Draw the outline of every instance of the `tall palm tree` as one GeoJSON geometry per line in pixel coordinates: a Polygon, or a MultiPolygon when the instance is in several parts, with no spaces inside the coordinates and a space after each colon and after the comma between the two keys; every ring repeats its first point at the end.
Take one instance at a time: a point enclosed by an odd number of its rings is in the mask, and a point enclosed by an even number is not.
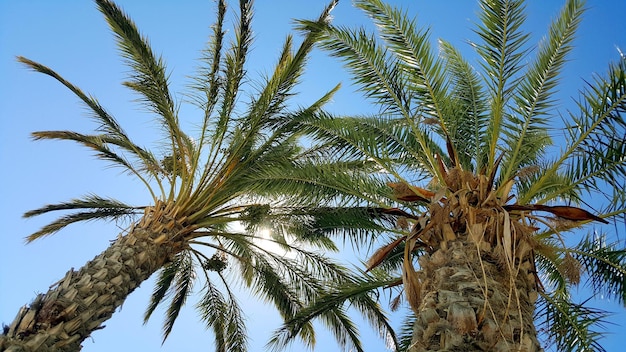
{"type": "MultiPolygon", "coordinates": [[[[101,326],[141,283],[158,271],[158,278],[145,317],[146,321],[160,304],[167,304],[163,333],[166,339],[181,309],[198,281],[203,284],[198,305],[203,321],[215,333],[216,351],[241,351],[246,349],[246,334],[242,312],[234,296],[233,280],[275,306],[285,320],[327,290],[328,285],[352,280],[351,272],[313,250],[336,250],[334,243],[314,225],[334,221],[333,228],[345,227],[349,236],[350,224],[337,224],[338,219],[355,217],[347,213],[336,218],[339,191],[314,186],[317,161],[307,149],[299,145],[299,132],[291,121],[302,116],[317,113],[339,87],[332,90],[310,105],[297,109],[288,109],[288,100],[300,78],[317,35],[309,32],[294,51],[292,37],[287,38],[274,71],[245,106],[245,66],[251,41],[252,0],[241,0],[233,37],[229,46],[224,25],[226,1],[217,1],[217,16],[212,36],[192,85],[189,99],[199,111],[199,136],[193,138],[181,129],[179,106],[170,93],[166,68],[162,59],[154,55],[147,41],[126,14],[110,0],[96,0],[97,4],[115,35],[121,53],[130,69],[129,79],[123,84],[139,95],[142,105],[155,115],[163,132],[161,145],[153,151],[134,143],[117,120],[93,98],[46,66],[23,57],[17,59],[33,70],[50,76],[74,93],[87,106],[98,127],[92,135],[69,131],[43,131],[33,133],[34,139],[69,140],[89,148],[100,158],[136,177],[144,184],[154,203],[135,207],[115,199],[93,195],[45,206],[25,213],[26,218],[63,210],[64,215],[26,238],[32,241],[51,235],[76,222],[95,220],[129,220],[130,225],[106,250],[77,270],[71,270],[46,293],[37,295],[32,303],[20,309],[15,319],[0,337],[0,351],[80,351],[82,341],[101,326]],[[280,246],[287,254],[271,250],[257,239],[261,227],[272,228],[271,241],[280,246]]],[[[343,309],[339,307],[328,312],[324,320],[341,342],[358,344],[357,330],[343,309]]],[[[360,300],[362,310],[378,328],[388,329],[386,320],[374,298],[360,300]]],[[[298,335],[311,345],[316,341],[312,324],[308,324],[298,335]]],[[[314,23],[324,24],[335,3],[331,3],[314,23]]]]}
{"type": "MultiPolygon", "coordinates": [[[[381,173],[375,176],[376,181],[387,179],[393,198],[385,202],[384,194],[369,205],[399,216],[398,226],[387,243],[372,255],[366,270],[398,272],[412,314],[403,330],[409,333],[401,348],[410,351],[541,351],[536,322],[559,350],[602,350],[593,327],[605,317],[601,312],[573,301],[570,291],[585,277],[597,293],[626,304],[626,249],[618,243],[608,243],[596,224],[623,221],[626,213],[625,181],[626,177],[626,56],[609,66],[607,74],[588,84],[579,97],[576,110],[569,111],[562,124],[554,96],[584,10],[584,1],[568,0],[531,59],[527,44],[529,35],[523,32],[524,2],[520,0],[481,0],[477,34],[481,41],[472,44],[481,60],[477,69],[464,59],[457,48],[441,39],[438,54],[432,49],[428,29],[421,29],[403,12],[376,0],[355,0],[355,4],[371,18],[378,30],[378,37],[361,28],[353,29],[301,20],[301,29],[319,33],[321,47],[343,61],[364,95],[379,105],[382,113],[375,117],[337,117],[321,114],[301,121],[302,129],[316,138],[321,145],[333,145],[341,151],[341,163],[364,161],[377,163],[381,173]],[[591,233],[575,245],[567,232],[586,228],[591,233]]],[[[273,339],[277,344],[311,318],[336,302],[354,297],[376,286],[373,279],[364,279],[362,290],[351,286],[327,294],[288,321],[273,339]]]]}

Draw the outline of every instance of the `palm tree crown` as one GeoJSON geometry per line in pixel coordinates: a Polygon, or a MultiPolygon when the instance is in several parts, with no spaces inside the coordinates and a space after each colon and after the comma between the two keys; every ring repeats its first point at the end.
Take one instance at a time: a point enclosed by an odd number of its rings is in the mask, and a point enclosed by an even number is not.
{"type": "MultiPolygon", "coordinates": [[[[419,28],[405,13],[378,0],[358,0],[354,2],[377,25],[378,37],[366,31],[300,20],[301,29],[319,34],[321,48],[343,61],[361,91],[382,108],[377,117],[337,117],[321,114],[301,122],[304,129],[322,145],[331,145],[340,150],[343,164],[366,160],[385,172],[376,175],[376,182],[386,179],[393,193],[386,202],[382,197],[372,202],[385,213],[400,216],[396,235],[368,261],[368,270],[397,268],[401,273],[404,290],[416,321],[422,319],[425,330],[408,328],[409,339],[403,344],[417,351],[462,346],[462,341],[444,331],[459,331],[467,341],[474,341],[475,334],[509,342],[490,346],[477,340],[476,345],[487,350],[514,348],[538,350],[532,318],[535,299],[539,299],[535,318],[547,338],[561,350],[601,349],[593,326],[605,317],[601,312],[572,301],[570,291],[584,276],[598,294],[626,302],[626,251],[616,243],[607,243],[604,235],[589,235],[573,246],[565,240],[567,232],[594,224],[623,221],[625,215],[626,145],[626,57],[622,56],[582,91],[575,110],[569,111],[560,128],[555,128],[561,121],[554,96],[578,26],[584,12],[584,1],[568,0],[530,60],[529,34],[522,32],[525,17],[523,0],[480,0],[480,22],[475,31],[480,40],[471,44],[481,60],[477,68],[469,64],[452,44],[439,39],[439,54],[432,49],[428,30],[419,28]],[[467,313],[464,308],[426,316],[435,306],[428,293],[447,283],[428,276],[452,263],[467,270],[456,275],[477,290],[479,308],[467,313]],[[499,298],[484,293],[499,284],[506,294],[499,298]],[[457,262],[445,258],[456,253],[466,259],[457,262]],[[584,200],[591,194],[598,201],[591,204],[584,200]],[[509,333],[503,325],[516,320],[509,333]],[[495,338],[489,324],[498,328],[495,338]],[[438,331],[429,331],[428,326],[439,326],[438,331]]],[[[323,307],[320,302],[304,311],[293,322],[323,307]]]]}
{"type": "MultiPolygon", "coordinates": [[[[339,86],[305,107],[290,110],[288,102],[301,76],[317,35],[310,31],[295,49],[292,36],[286,38],[274,70],[249,100],[245,96],[246,62],[252,38],[252,0],[239,0],[238,17],[230,43],[224,27],[227,10],[226,1],[217,1],[217,16],[210,42],[201,59],[201,66],[192,84],[189,99],[199,111],[199,136],[191,137],[181,127],[178,104],[170,92],[166,67],[162,58],[156,56],[131,19],[110,0],[96,0],[97,4],[115,35],[120,52],[131,72],[124,85],[138,95],[140,103],[155,116],[163,132],[162,143],[156,150],[144,148],[133,141],[118,121],[93,98],[46,66],[23,57],[17,59],[33,70],[50,76],[74,93],[86,106],[98,125],[93,135],[69,131],[42,131],[33,133],[34,138],[74,141],[94,151],[97,156],[140,180],[153,199],[153,205],[134,206],[115,199],[92,195],[42,207],[25,213],[26,218],[63,210],[67,213],[26,238],[31,241],[53,234],[76,222],[100,219],[109,220],[133,219],[130,226],[109,249],[78,271],[72,271],[45,295],[39,295],[33,304],[24,308],[0,340],[0,347],[28,350],[47,348],[54,350],[77,349],[82,341],[102,324],[141,282],[158,270],[158,278],[145,317],[146,321],[159,305],[168,301],[163,329],[165,339],[170,333],[182,307],[198,282],[202,283],[199,307],[203,321],[215,333],[216,351],[243,351],[247,343],[243,314],[233,293],[233,282],[242,284],[260,298],[273,304],[285,320],[333,284],[353,281],[350,271],[314,250],[337,250],[328,233],[342,226],[341,221],[351,214],[336,217],[338,189],[315,188],[318,163],[317,151],[311,151],[299,145],[300,134],[292,121],[319,112],[339,86]],[[259,242],[259,232],[264,227],[271,229],[271,238],[264,238],[279,246],[286,254],[271,250],[259,242]],[[333,224],[331,230],[318,228],[324,222],[333,224]]],[[[340,342],[360,345],[356,328],[341,306],[327,312],[323,321],[333,331],[340,342]]],[[[386,319],[373,297],[360,298],[361,308],[371,322],[380,329],[388,329],[386,319]]],[[[315,340],[313,325],[307,322],[297,335],[312,346],[315,340]]],[[[325,23],[335,3],[330,3],[315,22],[325,23]]]]}

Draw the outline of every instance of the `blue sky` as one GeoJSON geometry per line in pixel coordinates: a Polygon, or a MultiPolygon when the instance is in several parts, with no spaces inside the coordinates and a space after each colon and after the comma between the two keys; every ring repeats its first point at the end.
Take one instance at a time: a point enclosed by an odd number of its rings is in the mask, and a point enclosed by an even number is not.
{"type": "MultiPolygon", "coordinates": [[[[149,115],[141,110],[128,90],[120,85],[127,71],[117,54],[114,39],[92,1],[4,0],[0,3],[0,115],[0,163],[5,171],[1,191],[0,215],[4,226],[0,251],[0,322],[10,323],[20,306],[30,302],[38,292],[44,292],[71,268],[78,268],[106,248],[121,230],[114,224],[89,223],[70,227],[54,236],[25,246],[23,238],[51,220],[48,216],[27,220],[20,216],[27,210],[91,193],[117,198],[132,204],[146,204],[150,199],[142,185],[97,161],[75,144],[31,141],[28,134],[33,131],[68,129],[88,132],[94,127],[73,95],[48,77],[27,71],[15,61],[15,55],[22,55],[51,67],[71,82],[97,97],[102,104],[115,115],[130,134],[146,145],[159,141],[149,115]]],[[[144,33],[149,37],[154,51],[163,55],[171,74],[172,92],[183,92],[209,34],[214,15],[213,0],[145,1],[118,0],[144,33]]],[[[161,345],[161,319],[157,314],[146,326],[142,325],[142,317],[153,285],[151,281],[145,283],[129,297],[119,313],[83,343],[85,352],[112,351],[213,351],[213,337],[204,330],[193,307],[193,297],[166,343],[161,345]]],[[[565,70],[559,97],[563,104],[558,111],[563,114],[580,88],[595,73],[605,73],[608,61],[618,58],[616,46],[626,49],[626,0],[592,0],[587,3],[588,9],[575,42],[576,47],[565,70]]],[[[271,70],[286,34],[291,31],[293,18],[315,18],[327,1],[257,0],[253,26],[256,37],[247,70],[255,83],[271,70]]],[[[415,0],[411,1],[392,1],[418,16],[418,23],[431,26],[433,41],[440,37],[451,42],[473,58],[467,40],[476,39],[472,30],[478,8],[475,1],[461,0],[432,1],[415,0]]],[[[376,112],[355,91],[340,63],[318,51],[313,55],[302,85],[298,89],[302,94],[295,102],[311,102],[341,81],[344,85],[329,108],[333,112],[351,114],[376,112]]],[[[240,298],[248,318],[252,351],[261,351],[270,334],[280,323],[276,314],[252,297],[244,293],[240,298]]],[[[533,33],[532,43],[536,43],[546,31],[550,19],[557,13],[561,1],[531,1],[528,5],[527,29],[533,33]]],[[[621,312],[611,319],[616,325],[606,326],[611,333],[603,342],[608,351],[622,351],[626,338],[618,333],[626,327],[624,309],[615,303],[598,302],[597,306],[621,312]]],[[[368,20],[347,1],[343,0],[333,13],[335,23],[349,25],[367,24],[368,20]]],[[[367,351],[384,351],[384,342],[366,325],[361,331],[367,351]]],[[[338,350],[335,341],[320,330],[316,351],[338,350]]],[[[191,124],[197,116],[180,116],[191,124]]],[[[298,352],[303,347],[295,344],[291,349],[298,352]]]]}

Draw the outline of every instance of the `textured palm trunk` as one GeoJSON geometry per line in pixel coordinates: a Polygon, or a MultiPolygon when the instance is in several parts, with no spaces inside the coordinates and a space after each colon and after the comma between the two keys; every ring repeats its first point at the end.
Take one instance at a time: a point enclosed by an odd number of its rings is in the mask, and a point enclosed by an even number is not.
{"type": "Polygon", "coordinates": [[[541,351],[533,321],[534,303],[536,299],[535,280],[532,261],[528,252],[521,258],[516,258],[513,270],[508,269],[501,250],[493,249],[485,242],[472,240],[465,235],[445,244],[430,255],[426,254],[419,258],[420,270],[417,275],[421,288],[419,304],[410,352],[429,351],[541,351]]]}
{"type": "Polygon", "coordinates": [[[153,208],[149,208],[144,219],[125,236],[119,238],[108,248],[77,271],[71,270],[46,293],[38,295],[30,305],[22,307],[6,333],[0,336],[0,350],[10,352],[51,351],[80,351],[82,342],[94,331],[103,328],[103,322],[109,319],[129,294],[172,258],[178,247],[163,241],[164,236],[175,231],[166,229],[161,220],[155,221],[153,208]]]}

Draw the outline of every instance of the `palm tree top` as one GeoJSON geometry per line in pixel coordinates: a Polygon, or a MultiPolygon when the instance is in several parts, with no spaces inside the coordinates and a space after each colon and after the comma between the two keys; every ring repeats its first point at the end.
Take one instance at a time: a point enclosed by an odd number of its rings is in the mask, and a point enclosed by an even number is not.
{"type": "Polygon", "coordinates": [[[607,295],[623,303],[626,298],[624,252],[620,243],[607,244],[590,235],[574,247],[565,239],[569,230],[583,228],[590,223],[623,223],[626,216],[624,193],[626,137],[626,58],[621,54],[604,73],[585,83],[575,105],[567,112],[559,111],[555,95],[585,8],[584,1],[566,1],[560,13],[551,23],[546,36],[537,47],[529,45],[530,34],[523,30],[526,19],[524,1],[479,1],[480,11],[476,32],[478,39],[470,43],[479,58],[475,64],[467,61],[455,46],[441,38],[434,48],[428,29],[422,29],[406,12],[376,0],[358,0],[354,2],[376,25],[377,33],[372,34],[366,29],[299,21],[300,29],[319,32],[321,48],[342,61],[361,92],[380,107],[382,118],[342,118],[325,117],[304,121],[303,126],[320,140],[342,146],[344,161],[365,160],[376,163],[394,194],[382,212],[394,214],[411,223],[410,232],[391,239],[370,258],[368,270],[392,260],[402,272],[407,299],[414,310],[418,310],[419,283],[412,258],[437,251],[459,235],[488,241],[488,248],[501,248],[503,262],[509,263],[524,250],[510,245],[525,237],[539,268],[551,274],[536,278],[546,304],[540,314],[555,318],[556,324],[547,323],[549,334],[560,348],[573,349],[599,345],[587,328],[599,321],[598,314],[582,305],[573,305],[568,288],[579,283],[581,270],[586,272],[597,294],[607,295]],[[598,251],[586,252],[591,243],[597,243],[598,251]]]}
{"type": "MultiPolygon", "coordinates": [[[[283,318],[289,318],[309,301],[325,291],[330,282],[339,283],[351,279],[350,271],[313,249],[337,250],[327,233],[313,225],[329,221],[335,229],[354,213],[344,212],[334,202],[342,189],[320,186],[325,182],[316,178],[321,172],[310,174],[319,164],[316,153],[300,145],[300,134],[293,122],[306,115],[318,114],[338,89],[338,85],[308,105],[293,108],[291,102],[316,38],[313,32],[304,35],[298,44],[292,35],[284,40],[274,70],[257,86],[249,92],[247,64],[252,38],[252,1],[240,0],[236,9],[237,17],[231,33],[226,29],[228,8],[225,0],[216,3],[216,18],[209,41],[184,99],[180,102],[170,90],[170,75],[163,58],[156,54],[129,16],[111,0],[95,0],[114,35],[121,56],[129,70],[123,85],[133,92],[141,106],[154,116],[161,132],[158,149],[145,148],[134,141],[118,119],[94,98],[47,66],[21,56],[17,59],[29,68],[53,78],[72,92],[88,109],[90,118],[98,124],[92,134],[63,130],[33,132],[33,139],[71,140],[91,150],[96,156],[139,180],[151,196],[153,204],[134,206],[112,198],[90,195],[28,211],[25,217],[62,212],[66,213],[26,238],[29,242],[57,232],[74,223],[96,219],[113,220],[132,219],[120,237],[148,234],[149,241],[171,253],[160,271],[145,317],[146,321],[161,304],[167,303],[163,328],[164,339],[169,335],[182,308],[198,281],[203,284],[198,305],[202,319],[215,334],[217,350],[242,351],[247,345],[244,317],[231,286],[236,282],[262,299],[272,303],[283,318]],[[196,116],[197,135],[190,135],[182,127],[181,105],[191,103],[196,116]],[[263,227],[271,229],[270,237],[262,238],[288,254],[263,246],[259,238],[263,227]]],[[[325,321],[342,344],[361,346],[356,328],[342,308],[338,306],[325,321]]],[[[365,297],[363,301],[368,320],[381,329],[391,330],[373,297],[365,297]]],[[[315,341],[313,325],[308,321],[296,335],[311,346],[315,341]]],[[[336,2],[332,1],[313,22],[325,23],[336,2]]]]}

